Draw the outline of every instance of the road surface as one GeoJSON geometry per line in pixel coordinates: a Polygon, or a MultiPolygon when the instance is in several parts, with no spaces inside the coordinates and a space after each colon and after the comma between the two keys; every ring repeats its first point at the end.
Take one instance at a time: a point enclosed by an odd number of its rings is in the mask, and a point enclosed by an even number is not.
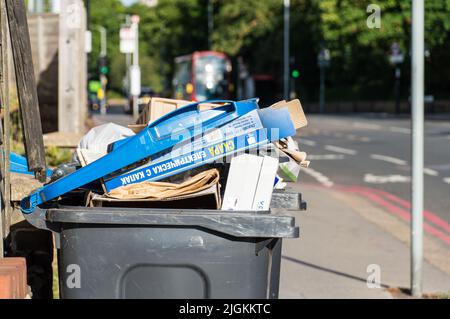
{"type": "MultiPolygon", "coordinates": [[[[364,116],[348,115],[333,116],[309,115],[309,126],[302,130],[296,138],[302,149],[308,153],[311,161],[311,168],[300,173],[302,181],[319,183],[326,187],[334,187],[355,185],[354,191],[364,191],[365,187],[379,189],[395,196],[390,198],[397,204],[407,210],[410,197],[411,148],[410,121],[406,118],[400,119],[395,117],[371,115],[364,116]]],[[[427,120],[425,126],[425,209],[430,212],[430,216],[437,216],[445,222],[450,224],[450,121],[440,120],[427,120]]]]}

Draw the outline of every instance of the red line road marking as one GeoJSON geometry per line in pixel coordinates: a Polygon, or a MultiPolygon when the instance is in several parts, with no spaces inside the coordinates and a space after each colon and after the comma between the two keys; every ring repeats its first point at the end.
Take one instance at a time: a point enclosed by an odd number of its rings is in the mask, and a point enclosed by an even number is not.
{"type": "MultiPolygon", "coordinates": [[[[342,191],[360,193],[374,202],[385,208],[392,213],[396,215],[402,219],[409,222],[411,218],[410,212],[399,207],[389,202],[381,197],[380,195],[385,193],[391,195],[388,197],[395,197],[397,196],[381,191],[355,186],[351,187],[342,187],[342,191]]],[[[428,224],[424,223],[424,230],[429,233],[440,239],[446,243],[450,245],[450,236],[428,224]]],[[[424,211],[424,216],[432,217],[433,221],[429,220],[431,222],[436,221],[445,229],[450,228],[450,226],[444,221],[431,212],[427,212],[426,215],[424,211]]],[[[404,201],[399,198],[398,197],[397,200],[404,201]]],[[[429,218],[425,217],[428,222],[429,218]]]]}
{"type": "MultiPolygon", "coordinates": [[[[407,209],[411,209],[411,203],[405,200],[385,191],[377,189],[357,186],[352,186],[351,189],[356,191],[361,190],[365,192],[377,193],[382,196],[390,200],[399,204],[407,209]]],[[[437,226],[443,230],[450,233],[450,225],[444,220],[435,214],[429,211],[424,210],[424,216],[426,220],[437,226]]]]}

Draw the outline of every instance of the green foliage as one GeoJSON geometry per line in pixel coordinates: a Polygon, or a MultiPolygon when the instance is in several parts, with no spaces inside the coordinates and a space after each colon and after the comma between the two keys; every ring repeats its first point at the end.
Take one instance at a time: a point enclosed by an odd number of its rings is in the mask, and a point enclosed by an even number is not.
{"type": "Polygon", "coordinates": [[[51,167],[55,167],[63,163],[70,162],[74,153],[71,150],[54,146],[48,146],[50,147],[46,147],[45,151],[46,161],[47,165],[51,167]]]}
{"type": "MultiPolygon", "coordinates": [[[[411,25],[411,1],[401,0],[386,0],[375,2],[381,9],[381,29],[370,29],[367,25],[367,6],[372,2],[365,0],[291,0],[291,55],[295,61],[295,68],[302,70],[297,87],[303,100],[316,101],[318,94],[319,72],[317,64],[317,55],[321,47],[327,47],[331,53],[331,64],[327,72],[327,91],[332,99],[384,99],[393,97],[394,69],[389,63],[389,51],[393,42],[398,42],[405,55],[405,61],[401,67],[403,79],[408,79],[410,70],[409,54],[411,25]]],[[[120,92],[125,71],[125,56],[119,52],[119,29],[125,18],[125,14],[137,14],[141,17],[140,30],[140,61],[142,69],[142,85],[151,87],[158,92],[170,95],[171,78],[173,70],[173,60],[177,56],[208,48],[207,8],[208,0],[159,0],[156,7],[151,8],[138,4],[125,8],[119,0],[91,0],[91,21],[93,33],[93,52],[90,57],[97,57],[99,49],[99,35],[93,25],[104,25],[108,31],[108,57],[110,62],[109,87],[120,92]]],[[[224,52],[233,58],[242,57],[253,74],[271,74],[279,83],[274,94],[280,93],[283,73],[283,0],[211,0],[214,7],[214,27],[211,39],[212,49],[224,52]]],[[[426,46],[431,55],[426,64],[426,94],[447,95],[450,75],[450,0],[427,0],[425,24],[426,46]]],[[[409,81],[402,80],[402,91],[405,98],[409,95],[409,81]]],[[[95,74],[96,58],[91,58],[90,69],[95,74]]]]}

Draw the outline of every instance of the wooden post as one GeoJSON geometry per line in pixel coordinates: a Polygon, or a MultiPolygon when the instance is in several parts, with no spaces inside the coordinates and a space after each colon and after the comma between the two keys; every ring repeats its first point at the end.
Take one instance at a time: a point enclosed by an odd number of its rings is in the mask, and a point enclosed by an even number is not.
{"type": "Polygon", "coordinates": [[[1,32],[0,43],[1,48],[0,53],[0,66],[1,70],[0,75],[0,100],[2,108],[3,118],[3,127],[0,122],[1,134],[1,150],[5,156],[1,156],[1,168],[2,180],[0,184],[1,199],[3,199],[3,206],[1,206],[0,217],[0,257],[3,257],[4,250],[3,243],[3,239],[9,234],[9,228],[11,212],[10,191],[10,172],[9,174],[10,160],[9,156],[10,148],[11,124],[10,122],[9,85],[8,32],[6,10],[4,0],[0,0],[0,28],[1,32]]]}
{"type": "Polygon", "coordinates": [[[85,44],[86,13],[82,0],[61,0],[60,5],[59,62],[59,90],[58,113],[58,129],[60,132],[81,133],[84,131],[84,122],[86,114],[87,97],[86,86],[86,55],[84,46],[85,44]]]}
{"type": "Polygon", "coordinates": [[[16,77],[17,90],[21,111],[22,122],[24,135],[24,141],[29,169],[35,172],[35,177],[42,181],[45,181],[46,175],[45,153],[43,139],[36,84],[33,65],[26,10],[23,0],[5,0],[10,33],[12,51],[16,77]]]}

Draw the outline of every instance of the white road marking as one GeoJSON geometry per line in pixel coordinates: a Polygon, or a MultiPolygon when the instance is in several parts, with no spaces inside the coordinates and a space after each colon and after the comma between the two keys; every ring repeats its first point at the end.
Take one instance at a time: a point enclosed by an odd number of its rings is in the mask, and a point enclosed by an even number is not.
{"type": "Polygon", "coordinates": [[[374,130],[378,130],[381,129],[381,125],[375,124],[366,123],[358,122],[353,122],[353,126],[358,128],[362,128],[374,130]]]}
{"type": "Polygon", "coordinates": [[[356,155],[357,153],[355,150],[351,149],[344,148],[331,145],[325,145],[325,147],[324,148],[329,151],[340,153],[348,155],[356,155]]]}
{"type": "Polygon", "coordinates": [[[437,176],[439,175],[438,172],[432,169],[428,168],[424,168],[424,172],[426,175],[433,176],[437,176]]]}
{"type": "Polygon", "coordinates": [[[446,177],[448,178],[444,178],[443,181],[448,184],[450,184],[450,177],[446,177]]]}
{"type": "Polygon", "coordinates": [[[310,160],[340,160],[345,159],[345,156],[341,154],[332,154],[318,155],[308,154],[307,159],[310,160]]]}
{"type": "Polygon", "coordinates": [[[433,165],[429,167],[432,167],[433,169],[442,170],[450,170],[450,164],[442,164],[438,165],[433,165]]]}
{"type": "Polygon", "coordinates": [[[348,140],[353,141],[370,142],[371,140],[371,139],[367,137],[363,137],[357,136],[353,134],[348,134],[345,136],[348,140]]]}
{"type": "Polygon", "coordinates": [[[315,146],[316,144],[316,142],[311,140],[308,140],[303,138],[299,138],[298,142],[301,144],[307,145],[310,146],[315,146]]]}
{"type": "Polygon", "coordinates": [[[375,154],[371,154],[370,158],[371,157],[373,159],[384,161],[398,165],[407,165],[407,162],[401,159],[400,159],[393,157],[383,155],[375,154]]]}
{"type": "Polygon", "coordinates": [[[389,127],[389,131],[398,133],[407,134],[411,134],[411,130],[410,128],[396,127],[389,127]]]}
{"type": "Polygon", "coordinates": [[[303,172],[307,174],[315,179],[324,186],[327,187],[332,187],[334,184],[328,177],[317,171],[311,168],[306,168],[301,170],[301,172],[303,172]]]}
{"type": "Polygon", "coordinates": [[[355,135],[351,134],[347,134],[349,135],[346,135],[346,138],[353,141],[356,140],[360,139],[355,135]]]}
{"type": "Polygon", "coordinates": [[[411,178],[409,176],[397,175],[393,175],[379,176],[371,174],[365,174],[364,177],[364,182],[374,184],[396,183],[406,183],[410,182],[411,178]]]}

